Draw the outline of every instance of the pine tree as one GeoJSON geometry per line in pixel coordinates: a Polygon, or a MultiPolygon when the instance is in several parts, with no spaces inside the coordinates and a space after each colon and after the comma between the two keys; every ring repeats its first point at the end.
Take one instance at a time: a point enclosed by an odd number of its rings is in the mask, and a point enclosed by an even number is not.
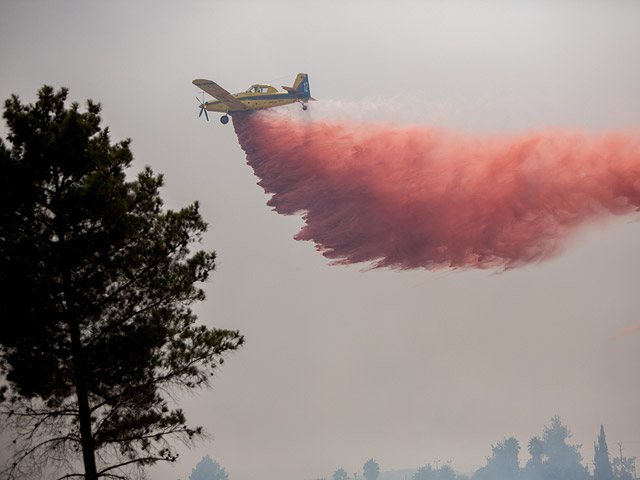
{"type": "Polygon", "coordinates": [[[206,281],[215,264],[215,253],[192,249],[206,228],[195,203],[178,211],[164,210],[159,192],[164,180],[147,168],[130,182],[124,173],[133,160],[128,141],[112,144],[107,127],[101,129],[100,106],[88,100],[85,113],[76,104],[66,107],[67,90],[40,89],[36,103],[25,105],[15,95],[5,102],[4,117],[8,127],[8,147],[0,140],[0,314],[4,324],[0,341],[0,366],[4,374],[0,410],[15,434],[13,458],[6,468],[5,478],[34,478],[39,470],[54,464],[65,474],[95,480],[101,477],[127,478],[127,472],[160,461],[173,461],[178,456],[170,441],[180,439],[188,443],[202,434],[202,428],[188,426],[182,411],[169,405],[167,393],[206,385],[225,352],[237,349],[244,339],[238,332],[198,326],[189,305],[205,299],[198,283],[206,281]]]}

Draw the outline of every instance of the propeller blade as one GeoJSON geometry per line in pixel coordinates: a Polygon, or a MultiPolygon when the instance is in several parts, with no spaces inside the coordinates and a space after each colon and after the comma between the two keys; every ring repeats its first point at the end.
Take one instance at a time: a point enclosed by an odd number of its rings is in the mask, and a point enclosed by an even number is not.
{"type": "Polygon", "coordinates": [[[201,117],[203,112],[205,113],[205,118],[206,116],[207,121],[209,121],[208,115],[206,109],[206,104],[201,101],[197,96],[196,98],[200,105],[200,112],[198,116],[199,117],[201,117]]]}

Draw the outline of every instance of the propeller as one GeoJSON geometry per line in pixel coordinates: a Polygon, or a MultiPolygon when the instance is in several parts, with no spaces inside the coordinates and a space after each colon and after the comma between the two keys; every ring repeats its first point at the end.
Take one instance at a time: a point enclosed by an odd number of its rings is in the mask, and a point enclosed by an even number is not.
{"type": "Polygon", "coordinates": [[[203,111],[208,122],[209,121],[207,112],[206,108],[206,104],[197,97],[196,98],[200,105],[200,112],[198,116],[201,118],[203,111]]]}

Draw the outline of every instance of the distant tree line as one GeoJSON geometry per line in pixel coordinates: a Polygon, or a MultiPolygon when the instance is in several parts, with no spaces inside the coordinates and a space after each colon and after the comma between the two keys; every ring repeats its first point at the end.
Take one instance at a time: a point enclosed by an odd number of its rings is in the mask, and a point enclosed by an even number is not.
{"type": "MultiPolygon", "coordinates": [[[[377,480],[380,471],[378,463],[372,458],[371,458],[364,463],[363,468],[362,476],[363,480],[377,480]]],[[[334,472],[332,476],[333,480],[348,480],[351,478],[348,474],[343,468],[340,468],[334,472]]],[[[359,474],[356,471],[353,475],[353,478],[357,480],[359,474]]],[[[324,478],[319,478],[316,480],[327,480],[324,478]]]]}
{"type": "MultiPolygon", "coordinates": [[[[535,436],[529,440],[527,447],[530,458],[524,466],[520,466],[518,456],[521,448],[518,440],[512,437],[506,438],[491,446],[491,455],[486,458],[486,464],[470,475],[457,474],[449,463],[435,468],[428,464],[418,469],[410,480],[636,480],[635,463],[637,457],[624,457],[621,452],[618,457],[611,459],[609,453],[603,425],[601,426],[599,435],[594,444],[593,473],[582,463],[583,458],[579,451],[580,445],[573,445],[568,442],[572,435],[569,428],[563,424],[559,416],[553,416],[550,425],[545,426],[541,437],[535,436]]],[[[366,480],[377,480],[379,473],[378,464],[371,458],[364,464],[363,475],[366,480]]],[[[333,480],[358,480],[358,472],[350,477],[345,470],[340,467],[332,476],[333,480]]]]}

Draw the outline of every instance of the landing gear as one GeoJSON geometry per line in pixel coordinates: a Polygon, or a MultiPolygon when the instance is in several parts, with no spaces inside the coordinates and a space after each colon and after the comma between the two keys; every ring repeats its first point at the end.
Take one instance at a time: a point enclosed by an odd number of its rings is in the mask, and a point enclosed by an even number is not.
{"type": "Polygon", "coordinates": [[[302,107],[303,111],[306,111],[308,108],[309,107],[305,104],[304,103],[302,107]]]}
{"type": "Polygon", "coordinates": [[[229,121],[229,116],[225,114],[225,115],[220,118],[221,123],[223,124],[227,124],[229,121]]]}

